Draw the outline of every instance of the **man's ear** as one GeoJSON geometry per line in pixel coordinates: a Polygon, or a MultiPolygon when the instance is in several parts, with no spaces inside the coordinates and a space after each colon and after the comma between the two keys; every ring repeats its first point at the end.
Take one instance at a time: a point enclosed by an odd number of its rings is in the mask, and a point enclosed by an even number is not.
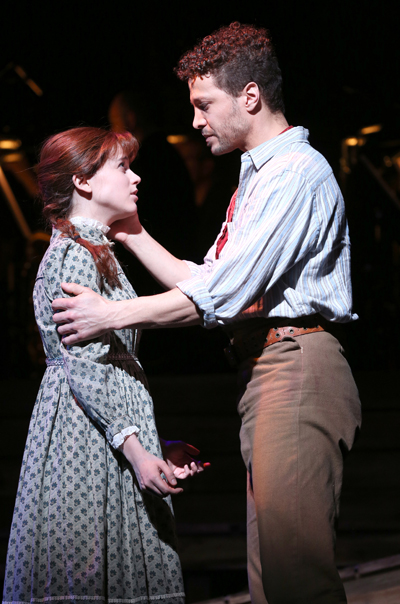
{"type": "Polygon", "coordinates": [[[242,92],[244,99],[245,106],[248,112],[254,112],[259,106],[261,102],[261,98],[260,91],[258,85],[254,82],[249,82],[244,88],[242,92]]]}
{"type": "Polygon", "coordinates": [[[91,193],[91,187],[88,179],[85,177],[74,175],[72,177],[73,183],[76,189],[81,192],[84,193],[91,193]]]}

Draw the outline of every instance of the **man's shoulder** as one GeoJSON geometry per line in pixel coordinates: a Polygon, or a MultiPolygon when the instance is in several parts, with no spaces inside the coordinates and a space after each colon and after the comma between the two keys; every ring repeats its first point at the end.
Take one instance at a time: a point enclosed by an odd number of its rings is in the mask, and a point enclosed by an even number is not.
{"type": "Polygon", "coordinates": [[[325,157],[318,151],[306,140],[294,141],[282,148],[280,153],[276,155],[274,159],[276,164],[280,166],[281,170],[289,175],[291,173],[299,175],[309,182],[314,188],[327,179],[333,176],[333,172],[331,167],[325,157]]]}

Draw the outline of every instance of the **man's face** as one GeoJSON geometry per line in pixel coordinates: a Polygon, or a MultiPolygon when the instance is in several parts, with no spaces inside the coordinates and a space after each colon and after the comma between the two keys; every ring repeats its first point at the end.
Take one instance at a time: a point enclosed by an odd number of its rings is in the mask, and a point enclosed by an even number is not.
{"type": "Polygon", "coordinates": [[[208,75],[189,80],[190,100],[194,108],[194,114],[193,127],[201,130],[211,151],[215,155],[221,155],[238,148],[244,151],[246,136],[248,132],[247,112],[242,109],[241,97],[235,98],[216,86],[213,76],[208,75]]]}

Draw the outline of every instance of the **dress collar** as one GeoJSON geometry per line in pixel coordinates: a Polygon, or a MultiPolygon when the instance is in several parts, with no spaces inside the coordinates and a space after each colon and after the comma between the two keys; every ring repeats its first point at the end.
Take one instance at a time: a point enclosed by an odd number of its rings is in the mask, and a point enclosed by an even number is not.
{"type": "Polygon", "coordinates": [[[100,230],[103,234],[107,234],[110,230],[110,227],[96,220],[91,218],[87,218],[79,216],[75,216],[69,219],[71,223],[78,227],[87,227],[96,229],[100,230]]]}

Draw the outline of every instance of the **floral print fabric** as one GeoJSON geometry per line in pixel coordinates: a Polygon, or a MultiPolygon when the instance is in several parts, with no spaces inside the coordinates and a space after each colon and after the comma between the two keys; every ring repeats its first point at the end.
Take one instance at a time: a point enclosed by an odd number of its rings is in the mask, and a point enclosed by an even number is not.
{"type": "MultiPolygon", "coordinates": [[[[41,603],[61,600],[65,604],[85,601],[130,604],[160,601],[175,604],[182,604],[184,600],[183,585],[176,543],[170,498],[160,499],[139,491],[132,468],[121,453],[113,447],[121,434],[135,431],[145,449],[162,458],[154,417],[153,406],[143,371],[137,358],[138,332],[126,329],[117,331],[89,343],[66,348],[61,342],[52,319],[51,303],[54,298],[66,296],[59,285],[63,281],[79,283],[99,292],[98,275],[92,256],[84,247],[54,231],[51,242],[39,269],[34,290],[35,315],[49,364],[42,381],[31,419],[22,466],[8,549],[3,603],[41,603]]],[[[130,299],[137,296],[119,266],[122,289],[106,287],[101,294],[110,300],[130,299]]],[[[81,236],[98,245],[107,241],[100,227],[82,224],[78,226],[81,236]]]]}

